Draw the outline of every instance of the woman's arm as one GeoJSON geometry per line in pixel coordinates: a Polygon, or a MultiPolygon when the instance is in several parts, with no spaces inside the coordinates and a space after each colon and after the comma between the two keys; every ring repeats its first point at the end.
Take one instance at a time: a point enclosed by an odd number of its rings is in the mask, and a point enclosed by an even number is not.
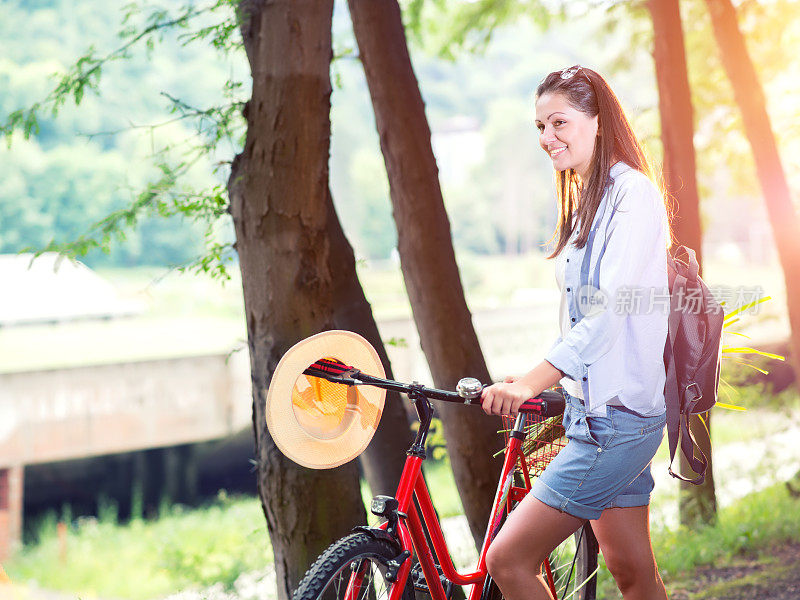
{"type": "Polygon", "coordinates": [[[483,389],[482,397],[482,408],[488,414],[516,416],[519,406],[524,402],[539,395],[543,391],[555,384],[563,377],[563,373],[547,361],[543,361],[522,377],[516,378],[510,378],[503,382],[494,384],[483,389]]]}

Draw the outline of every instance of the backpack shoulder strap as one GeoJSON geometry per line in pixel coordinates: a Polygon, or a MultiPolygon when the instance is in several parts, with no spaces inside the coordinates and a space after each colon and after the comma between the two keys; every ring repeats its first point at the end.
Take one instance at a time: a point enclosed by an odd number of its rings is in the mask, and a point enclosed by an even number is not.
{"type": "Polygon", "coordinates": [[[689,415],[680,411],[678,392],[677,377],[675,372],[674,361],[672,359],[667,370],[667,378],[665,391],[667,411],[666,415],[670,455],[669,472],[674,478],[697,485],[704,483],[708,460],[701,448],[698,446],[689,426],[689,415]],[[690,468],[698,475],[694,478],[688,478],[673,470],[673,465],[679,438],[681,443],[681,450],[686,458],[690,468]],[[700,458],[695,456],[695,448],[700,454],[700,458]],[[670,401],[670,396],[676,400],[670,401]]]}
{"type": "Polygon", "coordinates": [[[687,271],[686,276],[688,280],[693,281],[697,279],[699,272],[699,264],[696,257],[696,253],[693,249],[683,245],[679,245],[674,249],[673,254],[675,260],[685,265],[687,271]],[[682,261],[679,257],[685,253],[686,255],[686,259],[682,261]]]}

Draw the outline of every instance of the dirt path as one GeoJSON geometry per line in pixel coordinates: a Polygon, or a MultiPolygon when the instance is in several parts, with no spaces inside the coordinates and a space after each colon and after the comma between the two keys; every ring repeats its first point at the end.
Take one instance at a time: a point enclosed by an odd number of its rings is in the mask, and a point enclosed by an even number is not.
{"type": "Polygon", "coordinates": [[[800,541],[795,541],[772,549],[758,556],[744,557],[725,567],[705,567],[697,570],[692,578],[667,583],[671,600],[800,600],[800,541]]]}

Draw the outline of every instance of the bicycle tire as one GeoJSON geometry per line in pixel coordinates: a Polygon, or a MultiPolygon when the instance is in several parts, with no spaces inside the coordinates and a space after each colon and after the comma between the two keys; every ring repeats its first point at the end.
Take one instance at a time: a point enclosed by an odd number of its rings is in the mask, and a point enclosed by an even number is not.
{"type": "MultiPolygon", "coordinates": [[[[293,600],[342,600],[345,596],[351,574],[358,569],[365,569],[364,580],[358,592],[351,600],[388,600],[390,590],[394,584],[386,580],[385,576],[388,568],[388,563],[398,555],[398,550],[386,540],[377,539],[364,532],[356,532],[338,540],[326,549],[308,570],[293,594],[293,600]]],[[[405,587],[401,596],[402,600],[414,600],[414,591],[409,578],[403,583],[405,587]]]]}
{"type": "MultiPolygon", "coordinates": [[[[596,589],[599,546],[590,526],[586,524],[551,553],[551,569],[553,573],[558,600],[569,598],[571,600],[596,600],[596,589]]],[[[496,583],[492,580],[491,576],[487,576],[481,600],[505,600],[496,583]]]]}

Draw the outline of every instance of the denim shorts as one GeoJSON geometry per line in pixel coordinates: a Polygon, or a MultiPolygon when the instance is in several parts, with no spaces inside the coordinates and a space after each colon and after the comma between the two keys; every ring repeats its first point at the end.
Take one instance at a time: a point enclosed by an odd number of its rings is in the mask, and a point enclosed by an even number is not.
{"type": "Polygon", "coordinates": [[[545,504],[582,519],[597,520],[605,508],[644,506],[648,505],[654,484],[650,468],[650,463],[662,440],[667,415],[643,416],[625,407],[608,405],[606,417],[587,416],[583,401],[565,394],[567,401],[563,421],[568,443],[534,482],[531,493],[545,504]]]}

